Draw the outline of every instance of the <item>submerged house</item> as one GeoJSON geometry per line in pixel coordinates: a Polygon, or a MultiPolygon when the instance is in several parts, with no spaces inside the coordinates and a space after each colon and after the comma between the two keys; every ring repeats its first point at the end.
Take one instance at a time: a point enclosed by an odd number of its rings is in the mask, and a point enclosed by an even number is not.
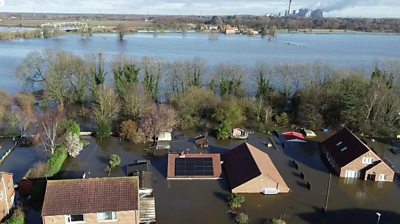
{"type": "Polygon", "coordinates": [[[231,137],[234,139],[247,139],[249,134],[248,132],[240,128],[234,128],[233,130],[232,128],[232,133],[231,137]]]}
{"type": "Polygon", "coordinates": [[[1,177],[0,184],[0,221],[9,214],[10,211],[14,204],[15,192],[14,188],[13,175],[12,173],[2,172],[0,172],[0,179],[1,177]]]}
{"type": "Polygon", "coordinates": [[[224,157],[224,166],[228,180],[232,193],[258,193],[269,194],[286,193],[290,190],[270,158],[266,153],[247,143],[244,143],[229,151],[224,157]]]}
{"type": "Polygon", "coordinates": [[[170,145],[172,140],[172,133],[170,132],[160,132],[156,138],[155,139],[153,147],[156,149],[170,149],[170,145]]]}
{"type": "Polygon", "coordinates": [[[138,177],[114,177],[112,178],[96,178],[82,179],[60,180],[49,180],[47,184],[42,211],[42,220],[44,224],[57,223],[57,224],[66,223],[100,223],[104,222],[123,223],[131,223],[133,224],[140,223],[139,212],[138,177]]]}
{"type": "Polygon", "coordinates": [[[347,128],[344,128],[323,142],[322,152],[331,166],[340,177],[351,178],[358,178],[366,180],[393,182],[395,171],[388,165],[372,150],[359,138],[347,128]]]}

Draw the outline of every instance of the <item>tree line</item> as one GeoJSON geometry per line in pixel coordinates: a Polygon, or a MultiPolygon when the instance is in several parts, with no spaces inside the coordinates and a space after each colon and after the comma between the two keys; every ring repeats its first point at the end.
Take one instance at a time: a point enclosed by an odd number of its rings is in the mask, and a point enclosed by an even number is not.
{"type": "MultiPolygon", "coordinates": [[[[272,131],[276,126],[286,126],[293,125],[312,129],[345,126],[357,131],[393,137],[400,129],[400,100],[399,96],[400,70],[398,61],[383,61],[378,63],[372,73],[357,69],[340,69],[318,61],[310,64],[278,64],[258,63],[252,68],[246,68],[235,65],[222,64],[213,69],[209,68],[203,59],[198,58],[167,63],[159,58],[144,57],[138,60],[124,56],[119,56],[107,61],[102,54],[93,54],[82,57],[66,52],[54,50],[47,50],[42,52],[31,52],[17,69],[16,76],[23,84],[26,92],[23,97],[40,98],[39,108],[55,108],[59,111],[63,111],[66,117],[76,119],[86,118],[96,122],[96,137],[105,138],[116,132],[123,138],[135,142],[153,141],[161,131],[196,128],[203,130],[213,128],[218,138],[228,138],[233,127],[246,127],[262,132],[272,131]],[[79,105],[79,111],[68,111],[69,105],[79,105]]],[[[22,129],[26,129],[34,123],[27,121],[20,121],[22,129]]],[[[7,101],[3,99],[0,111],[7,112],[7,101]]],[[[3,98],[7,98],[7,94],[3,92],[3,98]]],[[[19,119],[25,120],[25,115],[19,119]]]]}

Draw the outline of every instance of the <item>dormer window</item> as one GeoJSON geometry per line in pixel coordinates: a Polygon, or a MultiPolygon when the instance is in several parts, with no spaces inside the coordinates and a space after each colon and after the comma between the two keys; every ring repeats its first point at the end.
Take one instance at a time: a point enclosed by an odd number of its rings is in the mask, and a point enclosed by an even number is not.
{"type": "Polygon", "coordinates": [[[373,162],[373,158],[369,157],[363,157],[362,162],[364,164],[372,164],[373,162]]]}

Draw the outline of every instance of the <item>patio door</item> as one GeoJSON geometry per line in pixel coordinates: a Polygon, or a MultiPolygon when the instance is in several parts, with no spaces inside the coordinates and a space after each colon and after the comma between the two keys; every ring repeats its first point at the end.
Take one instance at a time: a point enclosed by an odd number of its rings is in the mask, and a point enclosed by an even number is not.
{"type": "Polygon", "coordinates": [[[347,170],[346,169],[345,177],[348,178],[358,178],[360,177],[360,173],[359,171],[347,170]]]}

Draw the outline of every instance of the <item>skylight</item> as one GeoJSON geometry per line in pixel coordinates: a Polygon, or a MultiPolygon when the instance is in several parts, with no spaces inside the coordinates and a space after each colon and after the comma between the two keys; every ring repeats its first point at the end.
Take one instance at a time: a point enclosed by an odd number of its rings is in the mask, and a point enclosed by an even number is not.
{"type": "Polygon", "coordinates": [[[342,152],[346,150],[347,148],[348,147],[343,147],[340,151],[342,152]]]}
{"type": "Polygon", "coordinates": [[[341,141],[337,143],[336,146],[338,146],[342,144],[342,141],[341,141]]]}

